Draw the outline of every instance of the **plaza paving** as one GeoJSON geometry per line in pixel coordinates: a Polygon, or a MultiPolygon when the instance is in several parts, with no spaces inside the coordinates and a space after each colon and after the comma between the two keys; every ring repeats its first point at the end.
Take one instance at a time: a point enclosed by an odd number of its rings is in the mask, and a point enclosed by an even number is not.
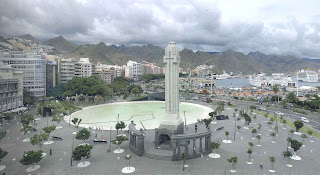
{"type": "MultiPolygon", "coordinates": [[[[63,128],[53,131],[51,135],[62,137],[63,141],[54,141],[54,143],[49,145],[43,145],[42,149],[47,155],[38,163],[41,167],[31,174],[116,174],[122,174],[121,170],[127,166],[127,161],[123,158],[128,154],[132,155],[130,166],[135,167],[135,172],[131,174],[230,174],[231,165],[226,160],[233,156],[238,156],[238,162],[235,166],[236,174],[270,174],[271,165],[269,161],[269,156],[274,156],[276,160],[274,167],[276,172],[273,174],[319,174],[320,170],[320,161],[319,157],[320,153],[319,140],[316,138],[311,138],[316,142],[310,143],[308,138],[304,140],[305,147],[303,147],[296,153],[303,159],[300,161],[291,160],[292,168],[287,167],[287,159],[282,157],[282,152],[286,150],[287,144],[286,139],[291,128],[284,129],[279,124],[279,131],[278,135],[275,139],[276,143],[271,143],[270,128],[264,116],[258,116],[256,121],[253,120],[251,126],[256,127],[260,123],[262,124],[261,135],[261,147],[256,147],[257,139],[252,140],[251,129],[243,129],[244,121],[237,121],[237,125],[242,126],[240,134],[236,134],[236,141],[233,141],[234,125],[232,114],[234,110],[226,106],[225,114],[229,114],[230,120],[220,121],[211,125],[212,135],[212,141],[221,141],[226,138],[225,131],[230,131],[229,139],[233,142],[230,144],[222,143],[219,150],[215,151],[222,157],[218,159],[213,159],[208,156],[185,161],[188,167],[182,172],[182,161],[171,161],[150,159],[134,155],[128,148],[127,141],[120,146],[125,150],[120,154],[116,154],[112,152],[119,147],[115,145],[111,146],[111,152],[106,152],[110,145],[101,143],[93,145],[92,156],[88,161],[92,164],[82,168],[77,166],[78,162],[73,162],[73,166],[70,166],[73,134],[72,133],[81,129],[77,129],[63,121],[60,124],[63,128]],[[247,165],[248,157],[247,151],[249,141],[254,143],[253,152],[251,158],[254,160],[252,165],[247,165]],[[215,129],[224,125],[224,129],[220,131],[215,131],[215,129]],[[264,162],[262,171],[259,166],[260,162],[264,162]],[[53,156],[49,155],[50,147],[52,150],[53,156]]],[[[22,142],[27,136],[20,134],[21,124],[17,124],[9,130],[6,137],[1,140],[1,148],[9,153],[2,160],[0,165],[7,165],[3,172],[10,174],[28,174],[26,170],[29,166],[25,166],[19,163],[24,151],[35,150],[39,150],[39,146],[32,146],[30,143],[22,142]]],[[[92,134],[91,138],[87,142],[93,144],[95,132],[101,139],[101,135],[109,141],[109,131],[99,131],[91,130],[92,134]]],[[[44,127],[47,126],[47,118],[43,118],[36,122],[37,133],[44,127]]],[[[198,124],[198,133],[205,128],[204,124],[198,124]]],[[[75,139],[73,144],[76,146],[85,142],[75,139]]],[[[194,125],[188,125],[189,132],[192,132],[194,125]]],[[[57,122],[52,122],[49,116],[48,123],[57,125],[57,122]]],[[[115,138],[116,131],[112,131],[112,138],[115,138]]],[[[301,140],[300,136],[294,135],[294,137],[301,140]]],[[[146,134],[153,132],[153,130],[149,130],[146,134]]]]}

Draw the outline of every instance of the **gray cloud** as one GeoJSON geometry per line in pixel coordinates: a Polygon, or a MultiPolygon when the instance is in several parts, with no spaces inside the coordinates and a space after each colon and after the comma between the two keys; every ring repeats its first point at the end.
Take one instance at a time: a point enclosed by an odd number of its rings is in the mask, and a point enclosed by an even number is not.
{"type": "Polygon", "coordinates": [[[217,3],[190,0],[186,1],[174,1],[170,0],[160,1],[141,1],[127,0],[119,1],[87,0],[70,1],[56,0],[32,0],[28,1],[18,0],[2,0],[0,8],[0,34],[15,36],[28,33],[42,40],[61,35],[70,40],[81,43],[97,43],[101,41],[112,44],[153,44],[164,46],[171,40],[176,41],[180,46],[195,50],[216,51],[221,51],[232,49],[247,53],[251,51],[260,51],[269,54],[278,54],[305,57],[320,58],[320,29],[319,14],[311,14],[310,20],[306,22],[291,14],[284,19],[276,20],[278,16],[271,16],[273,8],[277,15],[281,15],[281,6],[268,5],[262,8],[263,16],[268,18],[251,17],[256,20],[249,20],[238,18],[227,20],[223,20],[224,11],[220,9],[217,3]]]}

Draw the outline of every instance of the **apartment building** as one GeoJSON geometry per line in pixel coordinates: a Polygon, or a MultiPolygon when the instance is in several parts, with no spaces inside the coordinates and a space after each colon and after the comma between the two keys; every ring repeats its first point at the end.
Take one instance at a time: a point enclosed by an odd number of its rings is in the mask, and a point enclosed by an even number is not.
{"type": "Polygon", "coordinates": [[[0,113],[2,113],[8,111],[14,111],[14,110],[23,106],[23,72],[21,71],[17,71],[9,65],[7,65],[0,61],[0,113]]]}
{"type": "Polygon", "coordinates": [[[18,71],[22,71],[23,73],[23,88],[31,95],[29,96],[38,97],[44,97],[46,94],[46,63],[43,52],[31,51],[9,51],[5,50],[1,52],[0,53],[0,61],[3,61],[4,64],[9,64],[13,68],[18,71]]]}
{"type": "Polygon", "coordinates": [[[79,58],[81,59],[77,62],[79,63],[75,63],[75,76],[78,77],[87,78],[91,76],[92,76],[92,63],[90,63],[90,59],[88,58],[79,58]]]}
{"type": "Polygon", "coordinates": [[[75,59],[73,58],[60,58],[62,59],[58,59],[58,75],[59,73],[58,80],[58,84],[65,84],[74,77],[75,77],[75,59]]]}

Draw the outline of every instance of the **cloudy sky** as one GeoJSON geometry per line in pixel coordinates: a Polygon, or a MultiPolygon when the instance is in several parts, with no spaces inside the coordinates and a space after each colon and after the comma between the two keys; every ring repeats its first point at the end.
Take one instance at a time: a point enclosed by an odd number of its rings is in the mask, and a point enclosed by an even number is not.
{"type": "Polygon", "coordinates": [[[67,39],[77,43],[97,43],[102,41],[108,44],[122,44],[129,45],[152,44],[164,47],[170,41],[178,42],[180,48],[187,48],[195,50],[212,51],[223,51],[230,49],[241,51],[245,53],[257,51],[269,54],[291,55],[301,57],[320,58],[320,0],[217,0],[203,0],[199,1],[187,0],[151,0],[145,1],[133,0],[6,0],[0,0],[0,34],[10,36],[16,36],[29,33],[39,40],[43,40],[62,35],[67,39]]]}

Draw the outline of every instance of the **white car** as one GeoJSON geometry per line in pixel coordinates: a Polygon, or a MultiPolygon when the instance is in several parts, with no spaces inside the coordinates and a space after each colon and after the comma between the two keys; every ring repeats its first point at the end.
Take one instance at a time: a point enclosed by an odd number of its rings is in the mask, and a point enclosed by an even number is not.
{"type": "Polygon", "coordinates": [[[305,118],[301,118],[301,121],[305,123],[310,123],[308,122],[310,121],[305,118]]]}
{"type": "Polygon", "coordinates": [[[278,115],[284,115],[282,112],[278,111],[275,113],[278,115]]]}

